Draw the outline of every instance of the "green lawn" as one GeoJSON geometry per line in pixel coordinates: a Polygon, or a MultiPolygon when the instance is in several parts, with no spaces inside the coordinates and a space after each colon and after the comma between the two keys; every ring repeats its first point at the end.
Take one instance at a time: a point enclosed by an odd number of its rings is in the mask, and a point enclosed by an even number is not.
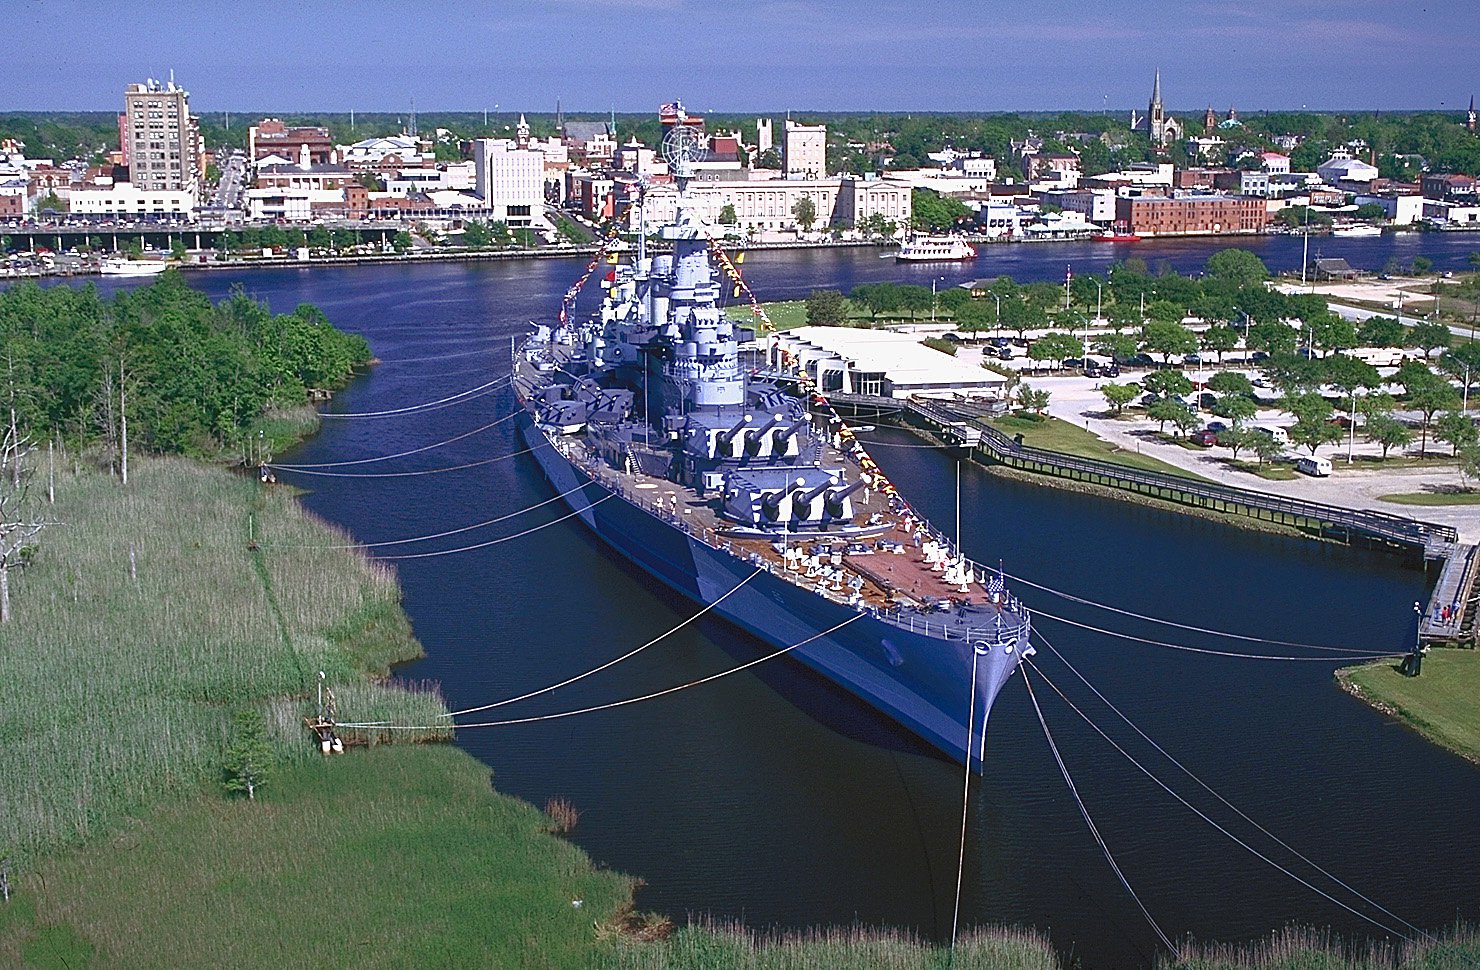
{"type": "Polygon", "coordinates": [[[1480,650],[1434,649],[1426,656],[1421,677],[1407,678],[1398,673],[1393,661],[1382,661],[1337,671],[1339,678],[1356,686],[1369,701],[1385,705],[1397,711],[1399,717],[1434,742],[1473,759],[1480,759],[1480,650]]]}
{"type": "Polygon", "coordinates": [[[1056,418],[1050,417],[1040,421],[1030,417],[1011,415],[991,420],[991,425],[1010,437],[1022,433],[1025,445],[1066,454],[1100,460],[1135,468],[1168,474],[1199,481],[1206,481],[1204,477],[1169,464],[1149,455],[1126,450],[1093,434],[1087,430],[1056,418]]]}
{"type": "Polygon", "coordinates": [[[1452,493],[1436,492],[1420,492],[1418,493],[1393,493],[1379,496],[1379,500],[1396,504],[1415,506],[1441,506],[1474,505],[1480,504],[1480,492],[1458,492],[1452,493]]]}
{"type": "Polygon", "coordinates": [[[381,746],[327,758],[316,756],[276,776],[254,802],[226,798],[214,789],[131,819],[113,837],[68,853],[21,880],[21,893],[0,916],[0,965],[62,968],[249,967],[379,968],[452,967],[589,967],[609,949],[593,924],[609,920],[630,895],[626,878],[594,870],[578,847],[542,833],[545,817],[532,806],[492,791],[487,768],[451,746],[381,746]]]}

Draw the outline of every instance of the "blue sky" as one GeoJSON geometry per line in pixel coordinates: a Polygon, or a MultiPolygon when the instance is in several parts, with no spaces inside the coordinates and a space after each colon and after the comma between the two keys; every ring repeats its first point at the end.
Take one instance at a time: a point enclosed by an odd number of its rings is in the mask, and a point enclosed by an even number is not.
{"type": "Polygon", "coordinates": [[[1323,0],[1316,4],[1277,0],[1050,0],[1031,3],[1000,0],[481,0],[357,0],[209,0],[112,3],[65,0],[0,0],[10,42],[0,64],[0,110],[117,109],[125,83],[174,72],[198,111],[407,110],[413,98],[419,110],[553,111],[557,96],[569,111],[645,111],[677,96],[699,111],[1116,109],[1145,105],[1154,68],[1161,67],[1165,100],[1174,111],[1197,112],[1210,102],[1218,109],[1462,108],[1480,84],[1480,0],[1323,0]]]}

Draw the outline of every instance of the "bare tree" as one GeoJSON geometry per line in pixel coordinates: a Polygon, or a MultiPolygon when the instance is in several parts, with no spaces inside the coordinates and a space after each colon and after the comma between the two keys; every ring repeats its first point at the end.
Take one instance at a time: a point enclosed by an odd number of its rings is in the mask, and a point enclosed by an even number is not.
{"type": "Polygon", "coordinates": [[[28,476],[24,467],[26,458],[31,452],[30,444],[18,432],[13,418],[5,432],[3,443],[0,448],[0,511],[0,624],[8,623],[11,618],[9,587],[10,569],[24,564],[30,553],[33,542],[46,526],[44,521],[29,521],[26,513],[28,476]]]}

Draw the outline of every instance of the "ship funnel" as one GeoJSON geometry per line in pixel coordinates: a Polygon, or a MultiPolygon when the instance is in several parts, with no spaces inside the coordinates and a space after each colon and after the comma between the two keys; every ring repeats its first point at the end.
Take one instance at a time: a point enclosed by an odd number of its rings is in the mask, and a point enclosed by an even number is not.
{"type": "Polygon", "coordinates": [[[728,448],[736,435],[740,433],[752,420],[751,415],[746,415],[732,427],[718,436],[718,442],[721,447],[728,448]]]}

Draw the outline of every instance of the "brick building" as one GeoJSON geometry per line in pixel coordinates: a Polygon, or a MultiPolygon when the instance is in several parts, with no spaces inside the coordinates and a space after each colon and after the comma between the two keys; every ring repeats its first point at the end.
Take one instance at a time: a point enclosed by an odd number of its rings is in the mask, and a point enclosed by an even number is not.
{"type": "Polygon", "coordinates": [[[1266,203],[1263,199],[1221,195],[1206,196],[1118,198],[1116,205],[1116,221],[1138,235],[1148,236],[1167,235],[1191,235],[1263,232],[1267,221],[1266,203]]]}

